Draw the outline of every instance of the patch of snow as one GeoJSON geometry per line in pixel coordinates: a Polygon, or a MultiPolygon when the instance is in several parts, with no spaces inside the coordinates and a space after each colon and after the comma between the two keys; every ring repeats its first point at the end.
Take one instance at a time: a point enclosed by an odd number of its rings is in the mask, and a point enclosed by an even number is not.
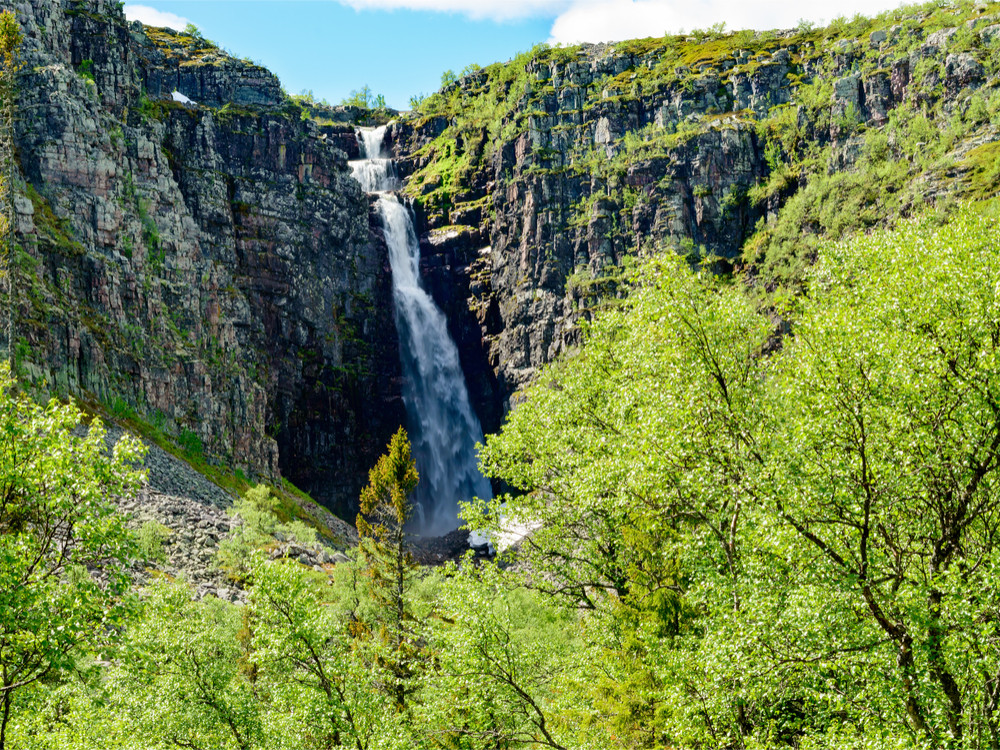
{"type": "Polygon", "coordinates": [[[496,536],[492,536],[482,531],[476,530],[469,531],[469,546],[474,547],[489,546],[491,553],[502,552],[520,542],[541,526],[541,522],[517,523],[505,517],[501,509],[501,529],[496,536]]]}
{"type": "Polygon", "coordinates": [[[172,100],[179,103],[186,104],[195,104],[195,102],[180,92],[176,90],[172,92],[172,100]]]}

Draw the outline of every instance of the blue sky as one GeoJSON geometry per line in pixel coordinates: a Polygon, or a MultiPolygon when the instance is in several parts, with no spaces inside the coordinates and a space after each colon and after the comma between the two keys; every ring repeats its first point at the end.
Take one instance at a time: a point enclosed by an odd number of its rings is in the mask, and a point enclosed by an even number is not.
{"type": "Polygon", "coordinates": [[[182,28],[188,21],[198,26],[204,35],[238,56],[251,57],[276,73],[289,93],[311,90],[317,98],[337,103],[364,84],[385,95],[390,106],[405,110],[412,95],[437,90],[444,70],[459,72],[470,63],[485,65],[510,58],[542,41],[557,44],[609,41],[681,32],[725,22],[730,30],[793,27],[801,17],[821,23],[840,15],[869,14],[898,6],[900,0],[828,0],[821,5],[793,0],[143,0],[126,4],[126,15],[150,24],[182,28]]]}
{"type": "Polygon", "coordinates": [[[311,89],[316,97],[337,103],[364,84],[385,95],[390,106],[406,110],[411,95],[437,91],[444,70],[459,71],[470,63],[486,64],[506,59],[548,38],[550,24],[538,17],[499,22],[491,19],[474,20],[460,14],[406,10],[356,10],[337,3],[312,0],[258,0],[243,2],[211,0],[158,0],[154,7],[192,21],[209,38],[236,55],[250,57],[276,73],[289,94],[311,89]]]}

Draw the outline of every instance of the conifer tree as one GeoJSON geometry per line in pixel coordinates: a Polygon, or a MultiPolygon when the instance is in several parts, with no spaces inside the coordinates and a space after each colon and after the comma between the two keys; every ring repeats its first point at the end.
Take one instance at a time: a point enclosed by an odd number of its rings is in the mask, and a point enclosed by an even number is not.
{"type": "Polygon", "coordinates": [[[407,603],[407,593],[415,565],[412,555],[407,548],[405,527],[413,512],[413,505],[409,497],[419,480],[406,431],[401,427],[390,441],[387,453],[380,458],[369,474],[370,483],[361,493],[357,524],[362,565],[369,581],[371,597],[377,608],[377,614],[370,633],[377,648],[376,661],[391,674],[390,690],[400,711],[404,708],[417,651],[411,625],[412,616],[407,603]]]}

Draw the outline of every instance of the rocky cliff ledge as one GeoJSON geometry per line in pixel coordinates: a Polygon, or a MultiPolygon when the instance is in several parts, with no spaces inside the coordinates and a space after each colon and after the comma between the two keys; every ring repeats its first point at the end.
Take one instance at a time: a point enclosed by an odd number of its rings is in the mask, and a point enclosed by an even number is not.
{"type": "Polygon", "coordinates": [[[332,508],[348,512],[386,438],[403,421],[387,256],[369,232],[369,202],[348,172],[342,146],[353,142],[350,125],[315,125],[283,94],[275,76],[255,64],[235,59],[199,37],[127,23],[117,2],[18,0],[12,5],[27,37],[17,129],[19,161],[26,184],[18,205],[16,363],[38,391],[77,396],[115,416],[143,420],[192,450],[251,475],[286,476],[332,508]],[[193,104],[173,102],[173,91],[183,93],[193,104]]]}
{"type": "Polygon", "coordinates": [[[389,135],[409,177],[408,189],[422,216],[426,251],[457,280],[448,293],[438,284],[439,299],[450,311],[457,338],[473,343],[462,350],[472,382],[484,426],[497,425],[488,403],[510,398],[541,366],[578,340],[577,323],[616,290],[632,256],[671,247],[724,272],[739,266],[767,286],[794,282],[819,241],[894,220],[931,204],[947,211],[949,196],[982,196],[996,193],[996,150],[1000,120],[1000,4],[964,5],[904,8],[873,19],[839,19],[826,28],[767,32],[716,32],[559,49],[541,46],[505,64],[472,71],[422,103],[416,112],[396,125],[389,135]]]}

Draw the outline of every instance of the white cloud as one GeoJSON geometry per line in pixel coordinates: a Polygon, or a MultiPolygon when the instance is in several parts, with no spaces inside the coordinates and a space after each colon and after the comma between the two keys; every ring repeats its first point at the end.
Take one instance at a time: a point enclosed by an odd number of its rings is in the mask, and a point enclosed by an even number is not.
{"type": "Polygon", "coordinates": [[[729,30],[787,28],[795,27],[802,17],[815,22],[829,21],[838,16],[852,16],[856,13],[871,14],[898,6],[900,0],[829,0],[824,4],[804,3],[799,0],[335,0],[357,10],[385,10],[402,9],[459,13],[475,19],[488,19],[501,21],[531,17],[556,17],[550,33],[550,42],[567,44],[640,38],[709,27],[723,21],[729,30]]]}
{"type": "Polygon", "coordinates": [[[151,7],[143,5],[124,5],[124,14],[129,21],[137,20],[148,26],[171,28],[175,30],[183,30],[190,23],[188,19],[169,12],[163,12],[151,7]]]}
{"type": "Polygon", "coordinates": [[[358,10],[388,10],[401,9],[459,13],[474,19],[488,19],[502,21],[542,16],[555,16],[573,4],[573,0],[336,0],[342,4],[358,10]]]}
{"type": "Polygon", "coordinates": [[[573,44],[579,42],[599,42],[656,36],[699,28],[703,29],[724,21],[728,30],[792,28],[803,18],[816,22],[827,22],[838,16],[852,16],[857,13],[868,15],[897,7],[900,0],[835,0],[822,4],[804,4],[798,0],[664,0],[574,0],[571,5],[556,18],[550,33],[550,43],[573,44]]]}

